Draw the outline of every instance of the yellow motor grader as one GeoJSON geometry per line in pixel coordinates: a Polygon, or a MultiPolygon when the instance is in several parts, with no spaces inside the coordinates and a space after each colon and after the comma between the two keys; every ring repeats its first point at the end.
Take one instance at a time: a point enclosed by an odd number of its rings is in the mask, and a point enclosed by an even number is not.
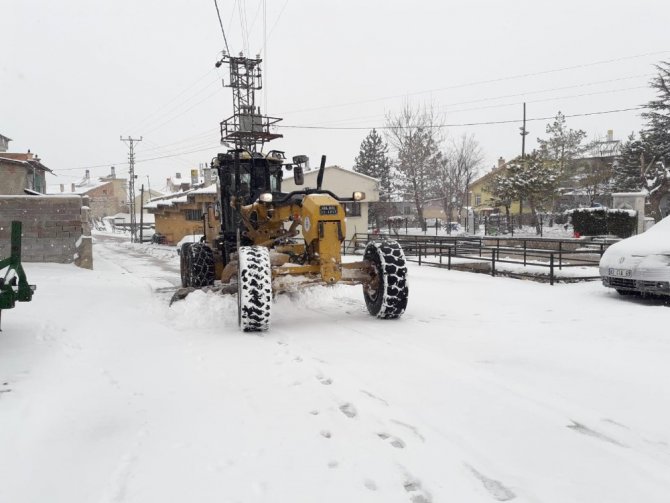
{"type": "Polygon", "coordinates": [[[326,158],[322,155],[316,187],[285,192],[281,190],[283,175],[292,171],[296,187],[303,185],[307,156],[295,156],[289,163],[282,152],[273,149],[264,155],[258,147],[281,135],[270,132],[270,126],[279,120],[261,115],[253,103],[253,90],[260,88],[259,58],[232,57],[225,55],[216,65],[227,62],[231,69],[230,87],[234,87],[234,115],[221,123],[222,143],[235,146],[224,153],[220,153],[212,160],[211,167],[217,174],[218,203],[204,209],[204,238],[198,243],[185,243],[179,251],[183,291],[177,294],[180,298],[191,288],[218,286],[222,291],[237,292],[239,327],[245,331],[260,331],[269,329],[273,295],[307,284],[362,284],[364,297],[369,313],[377,317],[388,319],[400,317],[405,310],[408,299],[407,267],[402,248],[394,241],[369,242],[361,261],[343,263],[341,251],[346,234],[346,217],[342,203],[362,201],[366,195],[358,191],[344,198],[322,188],[326,158]]]}

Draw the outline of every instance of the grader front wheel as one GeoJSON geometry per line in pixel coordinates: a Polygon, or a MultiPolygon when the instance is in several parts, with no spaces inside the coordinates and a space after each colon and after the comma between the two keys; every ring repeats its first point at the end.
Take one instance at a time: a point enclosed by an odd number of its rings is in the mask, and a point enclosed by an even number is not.
{"type": "Polygon", "coordinates": [[[385,241],[383,242],[371,242],[367,245],[364,256],[364,260],[368,261],[372,267],[372,279],[363,285],[363,291],[366,305],[370,314],[383,319],[394,319],[400,317],[405,311],[408,300],[408,289],[406,260],[402,249],[396,241],[385,241]]]}
{"type": "Polygon", "coordinates": [[[239,247],[238,256],[238,322],[241,329],[246,332],[263,331],[269,328],[270,322],[272,299],[272,277],[269,250],[265,247],[259,246],[239,247]]]}

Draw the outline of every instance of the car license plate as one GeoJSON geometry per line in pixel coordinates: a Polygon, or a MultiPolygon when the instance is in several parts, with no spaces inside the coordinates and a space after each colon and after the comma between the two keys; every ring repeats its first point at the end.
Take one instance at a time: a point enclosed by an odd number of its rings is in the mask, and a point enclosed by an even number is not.
{"type": "Polygon", "coordinates": [[[632,270],[628,269],[623,269],[609,268],[608,274],[611,276],[622,277],[631,277],[632,275],[632,270]]]}

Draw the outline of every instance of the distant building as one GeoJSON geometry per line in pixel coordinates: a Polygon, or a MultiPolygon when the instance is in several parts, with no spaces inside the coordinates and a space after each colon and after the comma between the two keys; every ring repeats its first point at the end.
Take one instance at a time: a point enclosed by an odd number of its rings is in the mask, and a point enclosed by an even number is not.
{"type": "Polygon", "coordinates": [[[1,134],[0,135],[0,153],[7,152],[8,148],[8,143],[13,140],[1,134]]]}
{"type": "Polygon", "coordinates": [[[8,195],[42,194],[46,193],[46,173],[52,173],[52,171],[41,163],[41,159],[31,152],[23,153],[12,153],[6,152],[7,143],[10,139],[0,135],[0,145],[4,145],[4,150],[0,149],[0,194],[8,195]]]}
{"type": "MultiPolygon", "coordinates": [[[[216,184],[205,187],[192,189],[162,196],[151,200],[144,206],[147,211],[155,217],[155,233],[165,236],[166,244],[176,245],[184,236],[196,234],[204,234],[203,223],[203,218],[208,206],[215,205],[218,200],[216,184]]],[[[217,218],[213,224],[218,228],[220,224],[217,218]]]]}
{"type": "Polygon", "coordinates": [[[80,181],[69,184],[61,184],[49,187],[49,193],[69,195],[76,194],[89,197],[90,215],[92,219],[98,220],[104,217],[118,214],[119,213],[128,213],[128,200],[127,179],[123,178],[117,178],[115,168],[111,167],[109,176],[101,177],[96,180],[91,180],[89,170],[86,170],[84,176],[80,181]]]}

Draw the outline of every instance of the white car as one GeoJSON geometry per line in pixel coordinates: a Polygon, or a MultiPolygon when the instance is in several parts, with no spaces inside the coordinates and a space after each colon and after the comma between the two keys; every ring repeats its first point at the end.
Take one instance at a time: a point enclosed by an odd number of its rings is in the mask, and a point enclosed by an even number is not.
{"type": "Polygon", "coordinates": [[[609,247],[604,253],[600,261],[600,274],[604,286],[613,288],[622,295],[631,294],[670,296],[670,217],[666,217],[644,233],[623,240],[609,247]]]}

